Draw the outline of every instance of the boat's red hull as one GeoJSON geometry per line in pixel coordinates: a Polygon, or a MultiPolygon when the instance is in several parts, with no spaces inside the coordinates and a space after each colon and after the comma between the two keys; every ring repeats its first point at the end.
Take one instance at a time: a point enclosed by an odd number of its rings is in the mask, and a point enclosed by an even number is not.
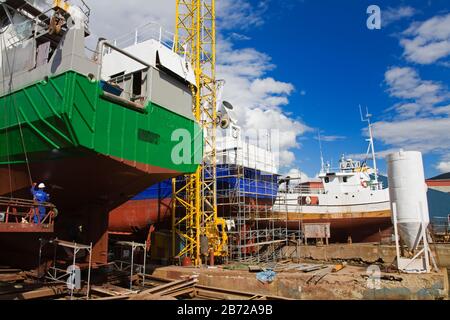
{"type": "Polygon", "coordinates": [[[171,198],[160,199],[132,200],[127,202],[110,212],[109,219],[108,230],[112,233],[136,233],[148,228],[151,224],[167,223],[171,218],[171,198]]]}
{"type": "Polygon", "coordinates": [[[390,211],[381,211],[379,212],[374,212],[347,214],[290,214],[288,215],[280,213],[278,216],[285,219],[277,221],[276,225],[282,227],[286,227],[290,230],[301,230],[301,223],[330,223],[330,241],[333,242],[343,243],[347,242],[350,237],[353,242],[377,242],[390,235],[392,227],[391,216],[390,211]]]}

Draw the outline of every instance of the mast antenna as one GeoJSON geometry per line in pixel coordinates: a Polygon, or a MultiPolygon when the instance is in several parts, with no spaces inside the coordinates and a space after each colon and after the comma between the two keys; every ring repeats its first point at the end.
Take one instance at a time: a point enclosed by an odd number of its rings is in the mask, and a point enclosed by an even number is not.
{"type": "Polygon", "coordinates": [[[363,114],[361,105],[359,105],[360,114],[362,123],[363,122],[367,122],[369,135],[369,139],[366,139],[367,142],[369,142],[369,150],[367,151],[367,155],[371,150],[373,165],[375,179],[375,183],[377,186],[379,185],[378,174],[377,166],[376,161],[376,155],[374,147],[374,143],[372,125],[370,118],[373,116],[369,112],[367,106],[366,107],[366,112],[364,116],[363,114]]]}
{"type": "Polygon", "coordinates": [[[325,172],[324,167],[324,161],[322,145],[321,140],[320,128],[318,131],[318,138],[320,151],[321,167],[321,171],[322,173],[325,172]]]}

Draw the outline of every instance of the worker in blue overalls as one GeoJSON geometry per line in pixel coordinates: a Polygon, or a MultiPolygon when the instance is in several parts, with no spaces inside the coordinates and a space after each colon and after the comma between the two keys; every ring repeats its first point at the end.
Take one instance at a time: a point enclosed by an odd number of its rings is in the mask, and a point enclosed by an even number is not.
{"type": "Polygon", "coordinates": [[[46,213],[46,209],[45,206],[41,205],[42,203],[47,202],[49,201],[50,197],[44,190],[45,188],[45,184],[41,182],[38,186],[38,190],[36,190],[36,183],[33,183],[33,185],[31,189],[31,192],[35,201],[37,201],[39,205],[37,209],[38,209],[34,216],[34,223],[38,224],[38,223],[42,222],[45,217],[46,213]]]}

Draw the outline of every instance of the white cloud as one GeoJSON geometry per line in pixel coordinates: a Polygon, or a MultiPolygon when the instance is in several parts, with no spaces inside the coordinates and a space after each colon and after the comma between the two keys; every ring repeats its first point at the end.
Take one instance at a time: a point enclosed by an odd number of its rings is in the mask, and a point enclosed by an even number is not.
{"type": "Polygon", "coordinates": [[[392,97],[400,100],[400,102],[394,105],[395,117],[391,120],[380,121],[373,124],[374,136],[385,144],[391,147],[389,150],[385,150],[378,154],[384,156],[389,153],[402,148],[406,150],[415,150],[420,151],[426,154],[431,153],[439,155],[443,159],[449,156],[450,152],[450,107],[449,103],[450,95],[447,88],[441,83],[422,79],[415,69],[407,67],[405,68],[394,67],[389,69],[385,74],[385,81],[388,86],[388,91],[392,97]]]}
{"type": "Polygon", "coordinates": [[[240,29],[248,29],[249,27],[260,26],[264,23],[263,15],[266,11],[268,7],[267,1],[259,1],[257,5],[253,4],[248,1],[235,1],[229,0],[223,1],[216,1],[216,11],[218,15],[218,25],[221,30],[240,29]]]}
{"type": "MultiPolygon", "coordinates": [[[[376,151],[376,155],[375,155],[377,159],[385,159],[389,154],[397,152],[401,149],[405,149],[403,148],[399,148],[393,147],[395,148],[386,149],[381,151],[377,150],[376,151]]],[[[346,157],[356,160],[360,160],[362,161],[367,160],[371,161],[372,157],[373,156],[369,153],[370,154],[364,153],[361,153],[357,154],[347,154],[346,157]]]]}
{"type": "Polygon", "coordinates": [[[252,39],[250,37],[240,33],[232,32],[229,36],[230,40],[243,41],[247,41],[252,39]]]}
{"type": "MultiPolygon", "coordinates": [[[[341,140],[345,140],[346,138],[345,136],[335,135],[321,135],[320,138],[321,141],[326,142],[333,142],[341,140]]],[[[318,137],[315,137],[316,140],[318,140],[318,137]]]]}
{"type": "Polygon", "coordinates": [[[166,29],[171,31],[174,30],[175,20],[175,1],[145,0],[138,0],[116,1],[112,5],[111,0],[89,0],[87,3],[91,9],[90,25],[94,35],[109,38],[115,38],[124,34],[124,33],[131,32],[136,28],[150,22],[155,22],[160,24],[166,29]]]}
{"type": "Polygon", "coordinates": [[[449,14],[433,17],[426,21],[413,23],[403,34],[404,38],[400,42],[404,49],[404,55],[409,61],[421,64],[430,64],[442,59],[450,55],[450,12],[449,14]]]}
{"type": "MultiPolygon", "coordinates": [[[[217,2],[217,26],[218,30],[217,57],[217,78],[226,80],[223,97],[236,107],[239,122],[245,133],[252,129],[278,129],[274,149],[279,154],[280,166],[288,166],[295,161],[294,149],[299,148],[297,137],[310,129],[299,120],[292,118],[283,112],[282,107],[289,103],[289,96],[295,90],[292,84],[275,79],[268,74],[275,66],[268,55],[250,47],[246,48],[234,49],[232,40],[244,40],[248,38],[243,33],[251,27],[261,26],[264,22],[264,14],[268,8],[267,1],[261,1],[256,4],[246,0],[237,1],[229,0],[222,0],[217,2]]],[[[101,36],[113,39],[149,22],[156,22],[162,25],[166,30],[173,31],[175,23],[175,1],[145,0],[116,1],[112,6],[110,0],[92,0],[87,3],[92,8],[91,26],[94,36],[101,36]]]]}
{"type": "Polygon", "coordinates": [[[374,136],[378,139],[382,140],[385,144],[410,150],[417,150],[426,153],[432,152],[441,153],[448,153],[450,149],[450,141],[449,137],[450,131],[450,118],[433,118],[416,118],[394,121],[384,121],[376,122],[373,127],[374,131],[374,136]]]}
{"type": "Polygon", "coordinates": [[[386,9],[382,10],[382,26],[387,26],[392,23],[403,19],[410,18],[416,14],[417,10],[410,6],[403,6],[399,7],[395,7],[397,8],[389,7],[386,9]]]}
{"type": "Polygon", "coordinates": [[[293,119],[283,112],[282,107],[289,103],[289,96],[295,89],[291,83],[282,82],[266,75],[275,68],[269,56],[252,48],[235,49],[230,41],[221,38],[219,44],[220,52],[217,69],[218,75],[226,81],[223,95],[224,99],[232,103],[237,110],[238,122],[244,132],[252,138],[252,129],[278,130],[278,134],[272,136],[272,148],[278,150],[280,166],[285,167],[289,166],[296,160],[293,150],[300,147],[296,139],[305,132],[311,129],[298,119],[293,119]]]}
{"type": "Polygon", "coordinates": [[[310,180],[310,179],[307,174],[296,168],[293,168],[283,175],[288,176],[293,179],[299,179],[301,180],[297,182],[306,182],[310,180]]]}
{"type": "MultiPolygon", "coordinates": [[[[401,99],[401,102],[394,106],[399,116],[404,118],[411,117],[418,115],[428,114],[433,111],[436,105],[444,101],[449,98],[449,93],[441,83],[427,80],[422,80],[415,69],[408,67],[395,67],[388,69],[385,74],[385,81],[388,86],[388,91],[392,97],[401,99]]],[[[440,109],[440,111],[444,111],[444,109],[440,109]]]]}
{"type": "MultiPolygon", "coordinates": [[[[95,36],[114,38],[132,30],[149,22],[155,22],[160,24],[167,30],[174,31],[175,21],[175,1],[147,0],[138,0],[116,1],[112,5],[110,0],[86,0],[87,3],[91,9],[91,28],[95,36]]],[[[216,1],[217,24],[216,24],[220,31],[237,30],[245,30],[251,27],[264,24],[263,15],[267,9],[267,1],[260,1],[256,6],[247,0],[236,1],[228,0],[216,1]]],[[[243,34],[233,33],[239,35],[242,39],[247,37],[243,34]]]]}
{"type": "Polygon", "coordinates": [[[436,167],[440,172],[445,173],[450,172],[450,161],[444,162],[446,161],[443,161],[439,163],[438,164],[436,167]]]}

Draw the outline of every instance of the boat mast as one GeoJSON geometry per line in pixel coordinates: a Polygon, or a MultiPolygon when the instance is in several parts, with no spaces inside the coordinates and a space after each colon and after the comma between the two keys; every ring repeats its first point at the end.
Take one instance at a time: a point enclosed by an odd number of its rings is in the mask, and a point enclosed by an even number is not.
{"type": "Polygon", "coordinates": [[[373,116],[368,112],[368,108],[366,106],[366,113],[363,117],[361,105],[359,105],[360,113],[362,122],[367,122],[368,126],[369,135],[369,139],[365,140],[369,142],[369,148],[371,149],[373,165],[375,179],[375,183],[377,187],[379,185],[378,174],[377,166],[376,161],[376,155],[374,147],[374,141],[373,136],[372,125],[370,119],[373,116]]]}
{"type": "Polygon", "coordinates": [[[322,146],[321,140],[320,129],[318,131],[318,138],[320,151],[321,167],[321,172],[324,173],[325,171],[324,164],[324,160],[322,146]]]}

